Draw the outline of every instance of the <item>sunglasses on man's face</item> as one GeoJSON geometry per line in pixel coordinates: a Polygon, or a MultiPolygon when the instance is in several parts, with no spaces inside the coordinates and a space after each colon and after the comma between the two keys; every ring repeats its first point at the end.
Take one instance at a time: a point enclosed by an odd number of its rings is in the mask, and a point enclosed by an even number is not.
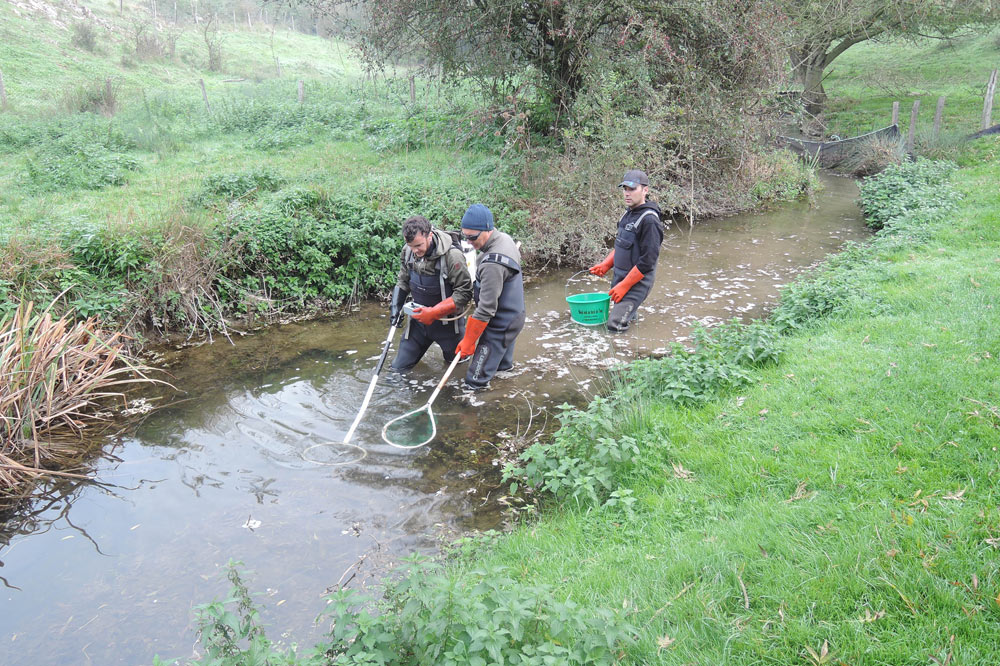
{"type": "Polygon", "coordinates": [[[471,242],[477,240],[483,232],[480,231],[474,234],[468,234],[463,232],[464,239],[471,242]]]}

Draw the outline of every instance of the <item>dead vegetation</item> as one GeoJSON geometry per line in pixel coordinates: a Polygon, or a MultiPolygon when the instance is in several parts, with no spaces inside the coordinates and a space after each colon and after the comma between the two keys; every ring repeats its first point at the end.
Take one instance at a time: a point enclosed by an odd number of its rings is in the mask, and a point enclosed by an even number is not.
{"type": "Polygon", "coordinates": [[[123,390],[127,385],[160,381],[149,376],[150,369],[130,360],[123,352],[124,340],[119,333],[106,334],[95,319],[73,322],[65,317],[54,319],[49,309],[38,313],[28,301],[0,322],[0,508],[21,496],[25,486],[47,477],[86,478],[66,468],[86,446],[82,436],[85,430],[107,419],[109,414],[103,411],[114,398],[124,402],[123,390]]]}

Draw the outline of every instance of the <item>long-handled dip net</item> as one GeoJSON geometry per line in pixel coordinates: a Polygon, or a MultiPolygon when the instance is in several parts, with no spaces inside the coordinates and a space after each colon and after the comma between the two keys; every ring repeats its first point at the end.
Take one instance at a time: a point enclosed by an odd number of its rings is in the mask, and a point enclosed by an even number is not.
{"type": "Polygon", "coordinates": [[[422,447],[434,439],[437,431],[435,418],[431,408],[434,401],[460,360],[460,356],[456,353],[455,357],[439,382],[426,404],[418,408],[393,419],[385,424],[382,430],[382,436],[385,442],[397,448],[412,449],[422,447]]]}
{"type": "Polygon", "coordinates": [[[380,373],[387,358],[396,326],[391,324],[381,353],[370,381],[360,409],[346,434],[341,442],[323,442],[307,447],[301,454],[304,460],[317,464],[326,465],[344,465],[360,461],[367,455],[367,451],[363,448],[349,442],[366,412],[377,382],[380,373]],[[342,458],[346,451],[360,451],[360,457],[347,456],[346,460],[334,460],[328,461],[314,459],[308,455],[313,449],[328,447],[334,449],[340,449],[339,453],[342,458]]]}

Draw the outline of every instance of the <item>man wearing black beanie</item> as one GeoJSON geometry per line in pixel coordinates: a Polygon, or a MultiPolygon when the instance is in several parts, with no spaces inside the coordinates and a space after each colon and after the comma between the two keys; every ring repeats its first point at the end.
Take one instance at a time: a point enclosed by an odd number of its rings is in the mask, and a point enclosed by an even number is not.
{"type": "Polygon", "coordinates": [[[455,351],[463,357],[472,356],[466,376],[466,384],[475,389],[484,388],[498,371],[509,370],[513,365],[514,342],[525,324],[525,308],[519,249],[511,237],[495,228],[492,212],[483,204],[473,204],[468,208],[461,221],[463,236],[478,252],[474,283],[474,298],[476,307],[467,322],[465,334],[455,351]]]}

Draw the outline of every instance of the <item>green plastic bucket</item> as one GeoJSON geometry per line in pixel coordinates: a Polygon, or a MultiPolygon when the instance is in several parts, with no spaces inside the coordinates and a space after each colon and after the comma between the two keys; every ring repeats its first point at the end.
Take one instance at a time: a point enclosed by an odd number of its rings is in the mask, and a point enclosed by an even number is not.
{"type": "Polygon", "coordinates": [[[580,324],[591,326],[605,324],[609,316],[610,298],[609,294],[604,292],[583,293],[567,296],[566,300],[570,307],[571,319],[580,324]]]}

